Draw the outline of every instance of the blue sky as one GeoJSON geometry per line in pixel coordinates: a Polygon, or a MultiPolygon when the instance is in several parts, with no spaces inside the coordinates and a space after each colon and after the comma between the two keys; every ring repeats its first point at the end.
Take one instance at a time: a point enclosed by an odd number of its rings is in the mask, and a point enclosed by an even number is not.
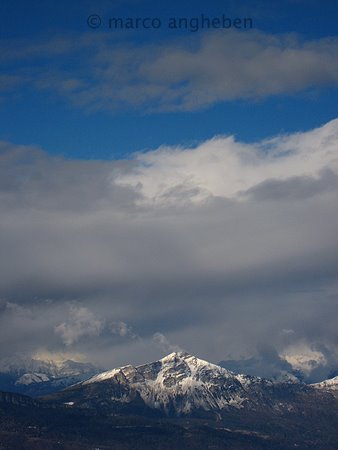
{"type": "MultiPolygon", "coordinates": [[[[152,108],[152,101],[157,102],[154,96],[141,103],[107,101],[105,105],[86,104],[73,98],[75,90],[62,91],[59,85],[65,79],[87,77],[85,89],[108,89],[108,81],[94,74],[95,70],[103,70],[105,55],[121,46],[123,52],[131,52],[130,58],[142,58],[142,51],[151,55],[153,45],[159,49],[188,47],[198,51],[203,39],[208,39],[209,31],[203,30],[193,33],[188,30],[168,30],[165,24],[169,17],[198,17],[202,13],[207,16],[218,17],[224,13],[230,17],[250,17],[253,21],[253,30],[240,30],[245,39],[246,52],[251,41],[256,41],[255,32],[264,33],[269,48],[268,39],[275,37],[279,40],[291,35],[298,43],[282,43],[272,44],[275,48],[302,47],[313,44],[311,50],[323,39],[331,39],[327,47],[337,47],[332,37],[336,34],[338,5],[334,0],[325,2],[294,0],[279,2],[278,8],[269,1],[239,2],[175,2],[133,1],[74,1],[70,4],[63,1],[2,2],[0,7],[1,21],[1,35],[7,57],[2,60],[3,74],[7,76],[2,90],[3,98],[0,104],[0,139],[18,144],[37,145],[51,153],[64,155],[70,158],[99,159],[112,159],[126,157],[133,152],[156,148],[163,144],[191,146],[217,135],[234,134],[239,140],[251,142],[285,132],[304,131],[323,124],[336,117],[338,100],[337,76],[331,75],[322,77],[320,73],[315,74],[309,83],[305,76],[296,88],[287,85],[267,93],[255,92],[247,95],[244,88],[233,97],[218,92],[212,93],[212,100],[188,109],[182,108],[171,110],[164,106],[152,108]],[[148,17],[159,17],[163,24],[159,30],[141,30],[117,32],[106,28],[109,17],[148,17]],[[89,29],[86,22],[88,16],[94,13],[102,17],[101,29],[89,29]],[[30,49],[44,43],[49,47],[41,55],[37,50],[32,57],[30,49]],[[60,40],[71,42],[75,48],[63,52],[60,40]],[[93,56],[104,42],[105,50],[99,62],[93,56]],[[30,80],[11,84],[9,80],[19,76],[30,80]],[[8,57],[11,51],[20,47],[20,54],[8,57]],[[40,76],[39,85],[35,85],[34,79],[40,76]],[[76,42],[83,42],[76,48],[76,42]]],[[[221,41],[230,34],[229,30],[214,30],[215,39],[221,41]]],[[[194,72],[181,74],[180,83],[193,83],[194,72]]],[[[135,80],[118,81],[111,89],[122,90],[135,80]]],[[[233,68],[238,62],[232,53],[225,62],[233,68]]],[[[109,60],[110,68],[120,70],[123,63],[109,60]]],[[[157,80],[164,89],[169,88],[173,80],[157,80]]],[[[237,70],[243,73],[246,69],[244,56],[237,70]]],[[[209,63],[217,69],[217,57],[209,63]]],[[[269,58],[261,63],[269,70],[269,58]]],[[[198,83],[190,94],[194,96],[198,87],[198,83]]],[[[235,71],[228,83],[237,77],[235,71]]],[[[142,73],[136,82],[142,84],[142,73]]],[[[284,77],[292,76],[292,68],[284,77]]],[[[265,50],[261,41],[260,54],[265,50]]],[[[212,91],[212,86],[203,86],[212,91]]]]}

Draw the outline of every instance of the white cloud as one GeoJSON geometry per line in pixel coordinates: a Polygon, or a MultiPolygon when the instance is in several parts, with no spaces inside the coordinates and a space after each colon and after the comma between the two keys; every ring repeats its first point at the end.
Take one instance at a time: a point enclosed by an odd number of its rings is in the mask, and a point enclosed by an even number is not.
{"type": "Polygon", "coordinates": [[[69,346],[73,344],[83,337],[86,336],[98,336],[102,330],[104,325],[103,321],[98,319],[88,308],[82,306],[72,305],[69,311],[69,320],[60,324],[55,327],[55,333],[60,335],[65,345],[69,346]]]}
{"type": "Polygon", "coordinates": [[[131,173],[122,175],[115,180],[122,186],[130,186],[141,191],[144,197],[140,201],[148,200],[152,203],[166,203],[171,201],[176,204],[180,199],[198,202],[212,196],[222,197],[232,199],[237,198],[244,192],[269,180],[287,181],[293,177],[311,177],[315,179],[320,178],[322,169],[329,169],[335,171],[338,175],[338,158],[337,153],[338,131],[338,119],[322,127],[309,132],[282,136],[252,144],[245,144],[235,141],[233,137],[217,138],[207,141],[192,149],[164,147],[154,151],[137,155],[138,166],[131,173]]]}
{"type": "Polygon", "coordinates": [[[155,344],[159,346],[164,352],[170,353],[175,352],[182,351],[182,350],[179,346],[171,344],[165,335],[159,332],[156,332],[153,336],[153,340],[155,344]]]}
{"type": "Polygon", "coordinates": [[[80,353],[74,352],[52,352],[46,349],[41,349],[41,348],[32,354],[32,358],[36,360],[46,361],[50,361],[57,365],[63,363],[68,360],[79,362],[86,362],[87,360],[85,355],[80,353]]]}
{"type": "Polygon", "coordinates": [[[289,363],[292,365],[293,369],[299,370],[307,375],[311,374],[316,368],[327,365],[327,361],[323,353],[317,350],[312,349],[309,345],[303,343],[288,347],[284,350],[281,356],[289,363]]]}
{"type": "Polygon", "coordinates": [[[119,335],[120,337],[132,339],[139,339],[138,335],[134,332],[131,326],[122,321],[117,321],[119,322],[111,322],[109,328],[110,328],[110,332],[113,334],[119,335]]]}
{"type": "Polygon", "coordinates": [[[295,334],[295,331],[291,329],[282,329],[282,333],[283,333],[288,336],[288,335],[292,335],[295,334]]]}

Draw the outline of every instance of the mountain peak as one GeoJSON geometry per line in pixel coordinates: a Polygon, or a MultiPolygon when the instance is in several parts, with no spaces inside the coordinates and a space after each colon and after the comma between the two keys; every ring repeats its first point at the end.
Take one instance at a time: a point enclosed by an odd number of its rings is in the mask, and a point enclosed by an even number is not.
{"type": "Polygon", "coordinates": [[[180,385],[187,380],[194,381],[199,380],[204,377],[204,373],[210,373],[230,377],[235,374],[219,366],[198,358],[184,351],[177,351],[171,353],[159,360],[150,363],[137,366],[128,365],[112,369],[96,375],[81,383],[86,384],[90,384],[103,381],[110,380],[118,376],[130,380],[136,376],[139,382],[141,380],[145,381],[150,378],[158,383],[163,387],[168,379],[172,381],[176,378],[176,383],[180,385]]]}
{"type": "Polygon", "coordinates": [[[193,377],[196,373],[196,371],[205,370],[220,372],[224,375],[229,375],[233,373],[228,370],[223,368],[215,364],[209,363],[209,362],[183,351],[171,353],[158,361],[162,364],[162,368],[168,366],[168,370],[174,370],[181,372],[183,371],[193,377]]]}
{"type": "Polygon", "coordinates": [[[193,356],[188,353],[189,352],[183,351],[175,351],[162,358],[160,361],[164,362],[173,360],[178,359],[186,359],[193,356]]]}
{"type": "Polygon", "coordinates": [[[120,367],[97,375],[68,389],[59,395],[59,399],[68,404],[80,405],[89,401],[97,402],[98,397],[109,408],[128,407],[125,405],[142,404],[148,408],[162,411],[166,414],[187,414],[193,411],[218,411],[229,408],[243,408],[248,402],[253,405],[260,401],[268,385],[272,389],[273,383],[267,380],[241,375],[237,375],[219,366],[200,359],[186,352],[176,351],[157,361],[135,367],[131,365],[120,367]],[[94,395],[94,400],[89,400],[94,395]]]}

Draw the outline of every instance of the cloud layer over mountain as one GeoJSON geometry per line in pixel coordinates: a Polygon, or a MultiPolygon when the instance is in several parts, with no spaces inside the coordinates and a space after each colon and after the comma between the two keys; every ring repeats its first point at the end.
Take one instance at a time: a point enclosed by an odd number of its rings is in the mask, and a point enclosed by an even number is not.
{"type": "Polygon", "coordinates": [[[49,156],[41,149],[1,143],[0,205],[1,285],[2,294],[0,332],[3,352],[72,351],[86,354],[90,360],[109,367],[127,362],[138,364],[156,357],[173,348],[182,348],[214,362],[224,359],[254,356],[266,341],[280,355],[295,366],[308,355],[313,356],[327,374],[337,366],[336,288],[337,246],[337,177],[338,119],[309,132],[280,136],[253,144],[238,143],[234,137],[216,137],[193,148],[162,148],[119,161],[78,161],[49,156]]]}

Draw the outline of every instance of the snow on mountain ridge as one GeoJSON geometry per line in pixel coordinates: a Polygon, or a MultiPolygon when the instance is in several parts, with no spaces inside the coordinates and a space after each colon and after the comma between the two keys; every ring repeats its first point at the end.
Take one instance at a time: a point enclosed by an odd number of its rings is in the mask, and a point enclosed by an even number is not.
{"type": "Polygon", "coordinates": [[[71,376],[77,376],[84,373],[91,373],[96,369],[92,364],[69,360],[57,361],[49,359],[41,360],[43,359],[36,359],[32,357],[27,357],[19,355],[14,355],[4,359],[0,363],[0,373],[8,374],[12,374],[20,377],[26,374],[43,374],[51,378],[57,378],[71,376]]]}
{"type": "Polygon", "coordinates": [[[319,389],[324,389],[337,390],[338,392],[338,376],[336,376],[336,377],[322,381],[322,382],[312,384],[313,387],[319,389]]]}
{"type": "Polygon", "coordinates": [[[15,354],[0,361],[0,390],[30,395],[34,397],[56,391],[88,378],[99,370],[91,364],[67,359],[61,360],[44,359],[39,359],[18,354],[15,354]]]}
{"type": "Polygon", "coordinates": [[[128,366],[124,366],[122,367],[103,372],[96,375],[78,384],[82,384],[84,385],[99,382],[107,380],[115,376],[116,374],[122,372],[125,367],[129,367],[128,366]]]}
{"type": "Polygon", "coordinates": [[[143,372],[147,367],[161,363],[161,369],[158,373],[156,378],[158,383],[162,383],[166,379],[165,374],[167,377],[175,373],[177,379],[180,380],[180,374],[185,376],[185,378],[193,378],[202,370],[216,371],[224,375],[230,376],[234,375],[232,372],[219,366],[200,359],[185,352],[174,352],[157,361],[147,364],[140,365],[135,367],[131,365],[124,366],[100,373],[81,383],[84,384],[88,384],[101,381],[104,381],[115,376],[120,373],[128,376],[129,371],[143,372]]]}
{"type": "Polygon", "coordinates": [[[39,383],[46,382],[50,381],[50,379],[46,374],[42,373],[27,373],[23,375],[15,382],[15,385],[28,385],[34,383],[39,383]]]}
{"type": "Polygon", "coordinates": [[[232,406],[240,409],[244,402],[248,400],[247,388],[254,389],[255,385],[265,384],[269,385],[274,383],[255,377],[251,377],[244,375],[236,375],[228,370],[183,352],[174,352],[157,361],[135,367],[130,365],[125,366],[101,373],[77,385],[78,386],[85,386],[102,382],[118,383],[124,387],[128,394],[112,396],[111,400],[121,402],[131,401],[138,394],[147,406],[158,409],[164,409],[167,413],[171,408],[180,413],[187,413],[194,409],[213,410],[232,406]]]}

